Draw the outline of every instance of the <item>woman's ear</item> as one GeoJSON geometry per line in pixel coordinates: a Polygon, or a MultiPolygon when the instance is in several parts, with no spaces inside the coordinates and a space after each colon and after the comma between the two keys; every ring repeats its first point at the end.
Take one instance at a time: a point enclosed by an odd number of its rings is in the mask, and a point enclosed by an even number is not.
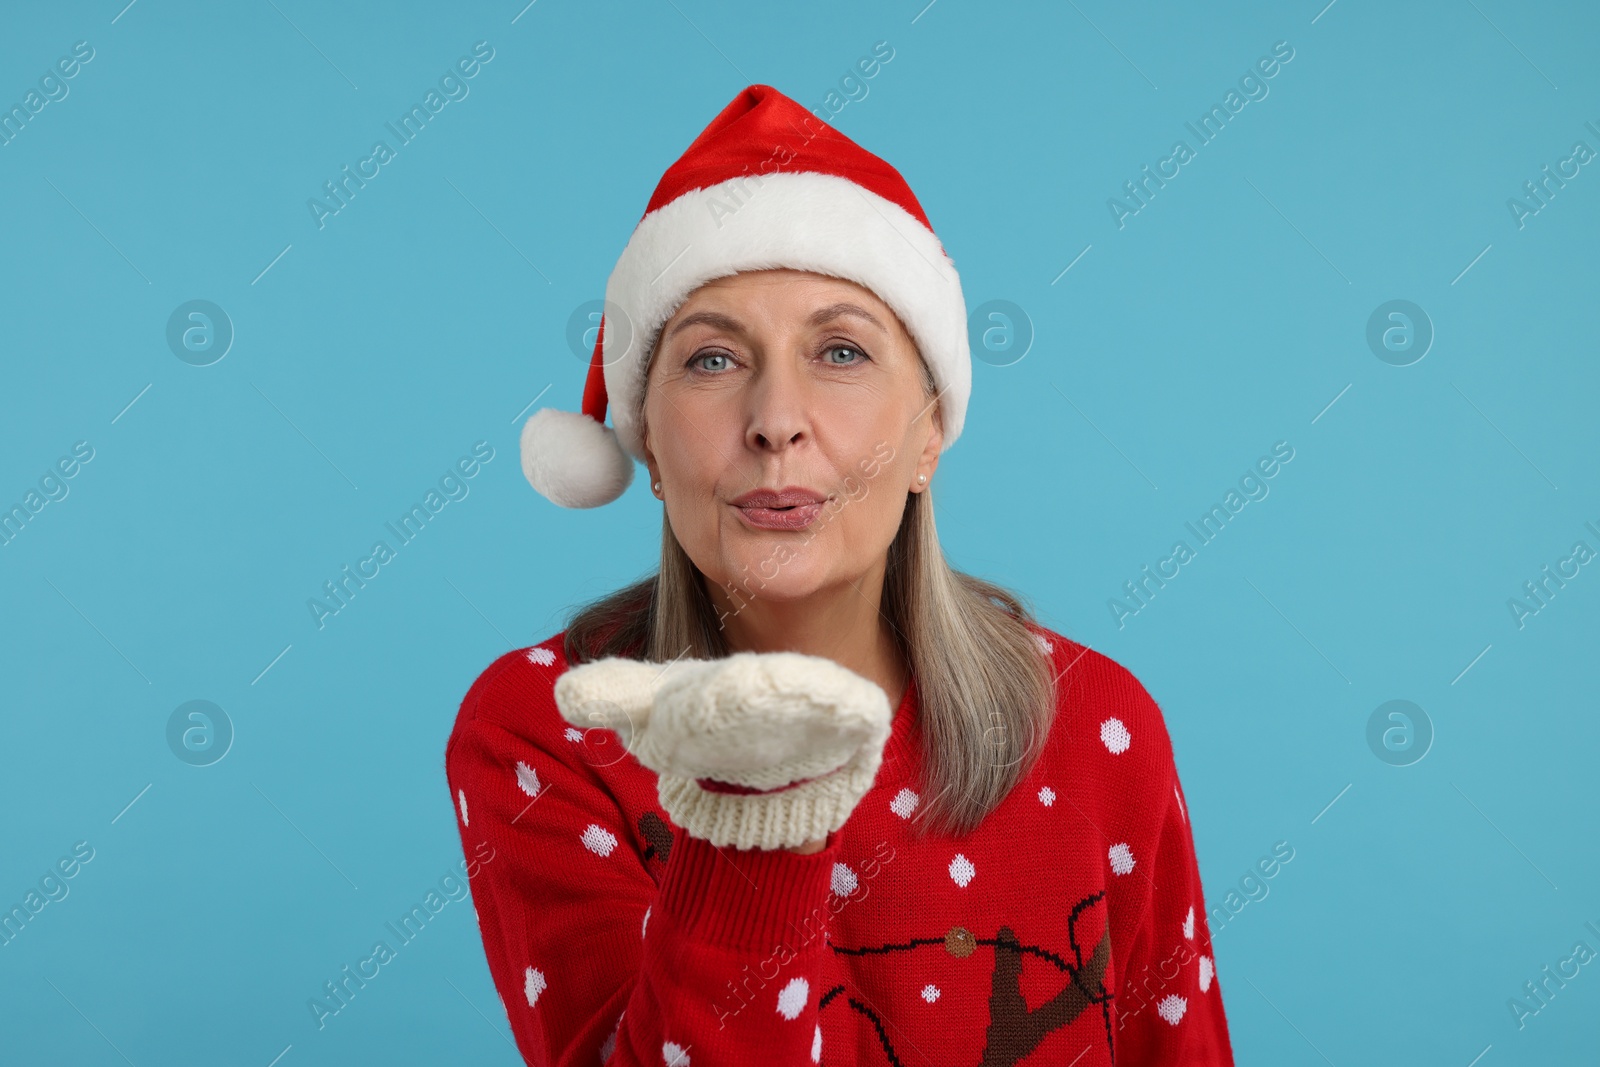
{"type": "Polygon", "coordinates": [[[930,485],[939,462],[943,442],[942,411],[936,404],[931,414],[931,428],[927,442],[918,458],[916,473],[925,477],[913,478],[912,491],[921,491],[930,485]]]}
{"type": "Polygon", "coordinates": [[[648,424],[644,419],[641,412],[641,417],[639,423],[641,449],[649,478],[648,483],[651,487],[652,493],[659,496],[656,492],[654,487],[660,479],[656,458],[650,445],[648,424]]]}

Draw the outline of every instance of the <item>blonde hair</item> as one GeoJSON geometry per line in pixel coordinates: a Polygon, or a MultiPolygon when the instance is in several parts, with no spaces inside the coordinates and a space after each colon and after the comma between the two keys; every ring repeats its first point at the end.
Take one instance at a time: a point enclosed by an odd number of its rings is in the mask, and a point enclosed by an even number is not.
{"type": "MultiPolygon", "coordinates": [[[[1029,626],[1038,625],[1023,598],[1004,588],[950,567],[936,532],[930,489],[908,494],[902,521],[888,552],[881,609],[915,677],[922,735],[922,797],[911,820],[917,833],[970,834],[1028,773],[1045,745],[1057,706],[1052,661],[1029,626]]],[[[564,652],[571,665],[613,655],[662,662],[684,658],[718,659],[731,653],[703,575],[683,549],[663,511],[661,563],[658,572],[575,610],[565,630],[564,652]]],[[[933,377],[920,357],[925,397],[934,398],[933,377]]]]}

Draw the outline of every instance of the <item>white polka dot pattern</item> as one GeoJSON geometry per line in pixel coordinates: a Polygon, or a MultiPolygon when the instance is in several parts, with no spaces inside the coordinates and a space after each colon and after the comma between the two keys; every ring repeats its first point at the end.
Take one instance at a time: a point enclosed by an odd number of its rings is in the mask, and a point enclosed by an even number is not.
{"type": "Polygon", "coordinates": [[[527,1001],[530,1007],[535,1006],[539,997],[547,986],[546,978],[542,972],[536,968],[528,966],[525,971],[525,984],[524,989],[527,1001]]]}
{"type": "Polygon", "coordinates": [[[909,818],[920,802],[920,797],[916,792],[908,788],[902,788],[890,802],[889,807],[894,813],[902,818],[909,818]]]}
{"type": "Polygon", "coordinates": [[[596,824],[589,824],[582,833],[581,840],[585,847],[599,856],[604,857],[608,856],[618,846],[618,840],[615,835],[596,824]]]}
{"type": "Polygon", "coordinates": [[[1118,719],[1113,717],[1105,720],[1100,726],[1100,737],[1106,748],[1113,754],[1120,754],[1126,751],[1131,743],[1131,735],[1126,726],[1118,719]]]}
{"type": "Polygon", "coordinates": [[[783,987],[778,996],[777,1010],[785,1019],[794,1020],[805,1007],[809,991],[809,985],[805,977],[795,977],[783,987]]]}

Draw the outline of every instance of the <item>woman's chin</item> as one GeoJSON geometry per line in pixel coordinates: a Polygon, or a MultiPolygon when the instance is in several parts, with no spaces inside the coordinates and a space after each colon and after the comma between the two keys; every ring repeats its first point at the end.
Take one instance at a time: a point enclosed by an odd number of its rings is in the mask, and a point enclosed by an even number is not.
{"type": "Polygon", "coordinates": [[[722,585],[737,595],[773,602],[801,600],[816,592],[821,584],[821,576],[812,572],[812,568],[802,561],[791,556],[788,562],[781,562],[781,557],[768,551],[739,556],[728,561],[724,571],[726,578],[722,585]]]}

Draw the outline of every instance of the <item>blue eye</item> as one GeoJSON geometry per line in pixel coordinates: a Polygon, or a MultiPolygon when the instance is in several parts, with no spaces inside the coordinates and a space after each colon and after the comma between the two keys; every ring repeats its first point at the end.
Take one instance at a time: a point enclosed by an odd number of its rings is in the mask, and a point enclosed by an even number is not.
{"type": "Polygon", "coordinates": [[[705,370],[704,366],[698,366],[701,360],[713,358],[730,359],[726,353],[716,352],[704,352],[696,355],[690,359],[689,366],[696,369],[705,370]]]}
{"type": "MultiPolygon", "coordinates": [[[[825,354],[837,351],[842,351],[853,352],[860,356],[863,361],[869,361],[870,359],[864,352],[852,345],[844,345],[833,345],[824,350],[825,354]]],[[[845,363],[841,363],[833,361],[829,361],[831,365],[840,366],[847,366],[856,365],[856,362],[845,363]]]]}

